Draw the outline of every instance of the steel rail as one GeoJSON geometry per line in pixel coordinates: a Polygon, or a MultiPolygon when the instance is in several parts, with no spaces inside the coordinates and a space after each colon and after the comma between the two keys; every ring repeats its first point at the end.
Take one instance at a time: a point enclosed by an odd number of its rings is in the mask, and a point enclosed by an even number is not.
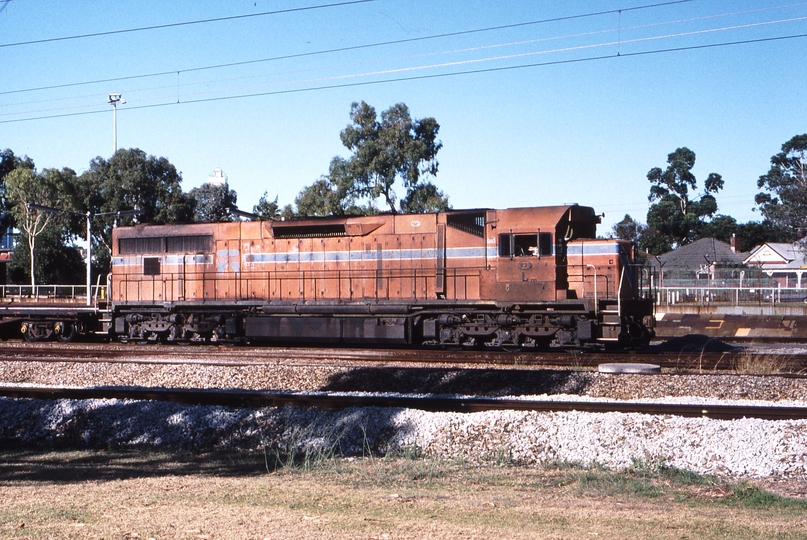
{"type": "MultiPolygon", "coordinates": [[[[305,361],[314,362],[377,362],[431,364],[473,364],[491,366],[543,366],[585,368],[595,368],[601,363],[636,362],[659,364],[662,368],[677,370],[714,371],[734,370],[753,353],[746,352],[706,353],[659,352],[647,353],[636,352],[622,353],[548,351],[516,352],[438,350],[430,349],[390,349],[298,348],[276,347],[244,348],[205,346],[200,347],[148,346],[143,347],[76,344],[36,344],[29,346],[2,344],[0,348],[0,361],[85,362],[185,364],[226,365],[230,366],[264,364],[271,362],[305,361]]],[[[779,372],[804,373],[807,369],[807,354],[782,355],[775,355],[779,372]]]]}
{"type": "Polygon", "coordinates": [[[566,401],[493,398],[470,396],[460,397],[428,396],[374,395],[225,390],[99,387],[87,388],[39,387],[0,385],[0,396],[17,399],[60,400],[77,400],[104,399],[161,401],[194,405],[236,407],[241,408],[280,407],[311,407],[331,409],[358,407],[406,408],[437,412],[474,412],[504,410],[550,412],[633,413],[732,420],[751,418],[771,420],[796,420],[807,419],[807,407],[709,404],[679,404],[613,401],[566,401]]]}

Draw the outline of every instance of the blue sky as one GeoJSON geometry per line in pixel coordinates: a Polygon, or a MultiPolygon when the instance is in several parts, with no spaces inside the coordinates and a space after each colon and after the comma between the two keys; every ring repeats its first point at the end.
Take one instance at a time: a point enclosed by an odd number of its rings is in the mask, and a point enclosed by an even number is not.
{"type": "Polygon", "coordinates": [[[331,157],[348,154],[338,136],[348,123],[351,102],[365,100],[379,112],[398,102],[407,103],[414,118],[433,116],[441,124],[438,184],[456,208],[550,205],[577,202],[607,214],[599,234],[604,234],[627,213],[644,222],[648,205],[647,172],[678,147],[687,146],[697,154],[695,173],[701,185],[711,171],[722,175],[726,186],[717,198],[720,211],[743,221],[760,219],[753,202],[757,180],[785,141],[807,131],[806,71],[807,35],[807,1],[626,0],[565,2],[516,0],[512,1],[382,0],[355,2],[335,0],[176,0],[169,2],[92,2],[88,0],[0,0],[0,146],[31,157],[39,167],[70,167],[81,173],[95,156],[111,157],[113,113],[106,96],[120,92],[128,102],[118,108],[118,145],[165,157],[181,171],[185,191],[202,184],[217,166],[224,170],[243,210],[250,210],[265,191],[285,205],[327,170],[331,157]]]}

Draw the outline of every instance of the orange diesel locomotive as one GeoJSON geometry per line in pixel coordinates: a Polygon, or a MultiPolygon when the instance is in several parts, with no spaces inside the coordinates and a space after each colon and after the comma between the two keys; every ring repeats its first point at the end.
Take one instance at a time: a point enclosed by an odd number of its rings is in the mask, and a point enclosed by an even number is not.
{"type": "Polygon", "coordinates": [[[576,346],[590,344],[645,345],[653,335],[654,317],[648,270],[636,264],[635,248],[629,241],[596,239],[596,226],[601,220],[590,207],[574,205],[532,208],[460,210],[429,214],[325,218],[284,221],[267,221],[127,227],[114,229],[110,300],[112,304],[111,332],[121,340],[183,342],[313,342],[494,347],[576,346]]]}

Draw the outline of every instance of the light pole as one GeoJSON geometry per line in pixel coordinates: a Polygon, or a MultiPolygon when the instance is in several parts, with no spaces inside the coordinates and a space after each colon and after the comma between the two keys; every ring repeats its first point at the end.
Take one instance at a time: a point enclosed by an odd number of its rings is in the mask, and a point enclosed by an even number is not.
{"type": "Polygon", "coordinates": [[[108,104],[111,104],[113,107],[113,156],[117,149],[117,117],[116,113],[118,104],[125,104],[126,100],[122,96],[120,93],[110,93],[108,99],[108,104]]]}
{"type": "MultiPolygon", "coordinates": [[[[91,259],[91,240],[92,236],[91,221],[92,217],[115,215],[118,217],[125,216],[135,216],[141,214],[140,210],[135,209],[133,210],[113,212],[93,213],[89,211],[82,213],[69,210],[58,209],[41,205],[33,204],[28,203],[27,208],[57,214],[64,213],[73,215],[86,217],[86,239],[87,243],[86,260],[86,276],[87,298],[87,306],[92,306],[92,300],[91,259]]],[[[33,260],[33,252],[31,256],[33,260]]]]}

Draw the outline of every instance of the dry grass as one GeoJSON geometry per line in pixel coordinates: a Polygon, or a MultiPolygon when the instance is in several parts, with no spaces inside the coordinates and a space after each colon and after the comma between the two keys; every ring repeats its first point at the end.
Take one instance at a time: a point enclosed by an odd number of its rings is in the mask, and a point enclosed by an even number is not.
{"type": "Polygon", "coordinates": [[[737,358],[735,365],[735,369],[738,373],[761,375],[766,375],[786,373],[791,372],[792,364],[788,355],[784,354],[758,353],[746,351],[737,358]]]}
{"type": "Polygon", "coordinates": [[[286,460],[273,470],[265,456],[186,456],[103,452],[43,453],[8,450],[0,454],[0,538],[261,538],[284,539],[319,538],[434,538],[454,539],[487,538],[755,538],[807,539],[806,502],[778,497],[748,485],[734,486],[721,481],[638,461],[627,471],[613,472],[564,464],[539,469],[496,465],[479,467],[407,457],[324,460],[306,469],[286,460]]]}

